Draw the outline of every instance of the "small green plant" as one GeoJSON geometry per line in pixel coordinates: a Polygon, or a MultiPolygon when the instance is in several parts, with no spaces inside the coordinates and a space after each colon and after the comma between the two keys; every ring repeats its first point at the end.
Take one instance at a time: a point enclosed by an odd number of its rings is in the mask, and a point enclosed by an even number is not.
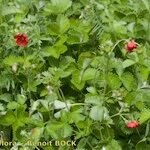
{"type": "Polygon", "coordinates": [[[5,150],[88,150],[150,150],[150,133],[149,129],[150,123],[150,22],[150,4],[149,0],[76,0],[31,0],[0,0],[0,106],[0,149],[5,150]],[[74,142],[71,144],[57,144],[64,141],[74,142]],[[39,144],[43,142],[50,142],[49,145],[39,144]]]}

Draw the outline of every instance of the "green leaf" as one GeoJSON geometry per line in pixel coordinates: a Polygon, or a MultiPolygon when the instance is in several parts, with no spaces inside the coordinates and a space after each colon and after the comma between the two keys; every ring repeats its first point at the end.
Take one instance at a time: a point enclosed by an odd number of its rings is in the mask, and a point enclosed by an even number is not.
{"type": "Polygon", "coordinates": [[[136,62],[132,60],[128,59],[123,62],[123,67],[124,69],[135,64],[136,62]]]}
{"type": "Polygon", "coordinates": [[[78,60],[77,62],[79,67],[83,69],[86,69],[90,64],[92,60],[91,61],[92,54],[89,52],[83,52],[79,55],[78,60]]]}
{"type": "Polygon", "coordinates": [[[133,73],[128,72],[124,72],[121,77],[121,80],[123,84],[128,91],[135,90],[137,89],[137,84],[136,80],[132,74],[133,73]]]}
{"type": "Polygon", "coordinates": [[[33,79],[32,82],[31,80],[27,86],[29,87],[27,87],[27,91],[31,91],[36,92],[37,88],[37,87],[40,83],[40,82],[36,80],[34,81],[33,79]]]}
{"type": "Polygon", "coordinates": [[[145,6],[148,11],[150,12],[150,2],[147,0],[141,0],[145,6]]]}
{"type": "Polygon", "coordinates": [[[48,27],[48,31],[49,31],[51,35],[58,35],[63,34],[69,29],[70,25],[69,19],[65,16],[63,15],[58,15],[56,21],[57,22],[51,23],[50,24],[48,27]]]}
{"type": "Polygon", "coordinates": [[[104,108],[101,106],[93,106],[90,111],[90,117],[94,120],[98,121],[102,121],[104,117],[104,108]]]}
{"type": "Polygon", "coordinates": [[[112,89],[116,89],[120,88],[121,84],[122,84],[119,78],[116,74],[110,73],[108,75],[108,83],[111,88],[112,89]]]}
{"type": "Polygon", "coordinates": [[[129,106],[133,105],[134,103],[135,105],[135,100],[137,93],[135,92],[131,92],[127,93],[127,95],[125,97],[125,102],[128,103],[129,106]]]}
{"type": "Polygon", "coordinates": [[[38,141],[42,135],[43,133],[43,129],[45,128],[41,128],[37,127],[35,128],[33,128],[31,132],[31,135],[30,136],[33,141],[34,139],[34,142],[38,142],[38,141]]]}
{"type": "Polygon", "coordinates": [[[9,6],[4,6],[2,10],[2,15],[4,16],[18,13],[20,14],[24,12],[20,9],[14,6],[11,6],[7,7],[9,6]]]}
{"type": "Polygon", "coordinates": [[[140,72],[140,77],[141,77],[143,82],[146,81],[147,81],[150,71],[149,68],[142,66],[141,65],[140,70],[139,74],[140,72]]]}
{"type": "Polygon", "coordinates": [[[50,34],[51,35],[59,35],[59,28],[60,28],[58,24],[55,22],[51,23],[48,25],[48,31],[50,34]]]}
{"type": "Polygon", "coordinates": [[[89,32],[91,28],[91,24],[89,22],[85,21],[80,21],[76,19],[77,20],[72,20],[74,19],[70,20],[70,26],[71,30],[68,31],[68,36],[67,43],[72,44],[78,44],[87,42],[89,39],[89,32]]]}
{"type": "Polygon", "coordinates": [[[136,150],[149,150],[150,148],[150,143],[149,145],[146,141],[142,141],[144,142],[141,142],[136,145],[136,150]]]}
{"type": "Polygon", "coordinates": [[[80,71],[78,70],[76,70],[72,73],[72,77],[71,82],[77,89],[82,90],[84,88],[85,82],[80,80],[80,71]]]}
{"type": "Polygon", "coordinates": [[[12,126],[13,126],[13,130],[14,132],[17,131],[18,128],[21,127],[22,127],[26,124],[28,124],[30,119],[29,120],[29,116],[28,112],[25,111],[25,107],[23,106],[19,107],[16,111],[17,115],[16,114],[16,119],[12,126]]]}
{"type": "Polygon", "coordinates": [[[0,95],[0,100],[4,100],[2,101],[8,102],[12,100],[11,94],[7,93],[3,93],[5,94],[0,95]]]}
{"type": "Polygon", "coordinates": [[[0,103],[0,111],[4,111],[5,110],[5,106],[4,108],[3,104],[0,103]]]}
{"type": "Polygon", "coordinates": [[[67,51],[67,47],[64,45],[56,45],[52,47],[49,47],[45,48],[46,56],[53,56],[53,57],[58,59],[60,56],[62,54],[67,51]]]}
{"type": "Polygon", "coordinates": [[[11,55],[7,57],[4,59],[4,64],[11,66],[16,63],[23,63],[24,61],[25,60],[21,57],[19,56],[15,56],[11,55]]]}
{"type": "Polygon", "coordinates": [[[85,120],[85,116],[81,114],[83,112],[79,110],[75,110],[77,111],[74,111],[69,114],[70,118],[69,119],[69,123],[77,123],[81,121],[84,121],[85,120]]]}
{"type": "Polygon", "coordinates": [[[121,60],[118,59],[114,61],[114,67],[116,71],[116,72],[120,77],[122,74],[124,69],[123,68],[123,64],[121,60]]]}
{"type": "Polygon", "coordinates": [[[115,136],[114,133],[115,135],[113,128],[107,126],[103,126],[103,128],[101,130],[102,136],[101,140],[105,141],[109,139],[109,143],[111,143],[111,139],[112,141],[115,136]]]}
{"type": "Polygon", "coordinates": [[[66,37],[64,36],[62,36],[60,40],[53,45],[55,46],[50,47],[46,47],[44,50],[43,54],[45,55],[43,56],[48,56],[46,57],[51,56],[57,59],[61,56],[60,55],[67,51],[67,45],[66,47],[63,43],[66,41],[66,37]]]}
{"type": "MultiPolygon", "coordinates": [[[[82,53],[79,57],[78,62],[79,67],[81,62],[82,63],[84,64],[81,64],[83,70],[85,70],[90,64],[92,60],[90,59],[92,58],[85,58],[84,60],[84,58],[87,54],[88,57],[88,53],[86,54],[86,53],[82,53]],[[86,55],[84,57],[84,54],[86,55]],[[82,60],[81,61],[81,59],[82,59],[82,60]],[[82,55],[82,54],[83,54],[83,55],[82,55]]],[[[89,53],[89,55],[90,55],[90,54],[89,53]]]]}
{"type": "Polygon", "coordinates": [[[62,0],[64,1],[60,0],[51,0],[51,3],[47,5],[47,7],[45,9],[46,12],[54,14],[59,14],[65,12],[70,6],[71,8],[72,1],[70,0],[62,0]]]}
{"type": "Polygon", "coordinates": [[[111,31],[119,34],[126,34],[127,32],[126,27],[125,29],[126,22],[121,20],[122,21],[118,21],[114,20],[112,26],[111,31]]]}
{"type": "Polygon", "coordinates": [[[100,96],[100,95],[86,94],[85,99],[85,103],[90,104],[102,105],[103,101],[103,100],[100,96]]]}
{"type": "Polygon", "coordinates": [[[75,59],[71,58],[73,57],[68,56],[64,56],[60,61],[59,64],[60,68],[64,70],[67,69],[69,69],[67,68],[71,66],[72,67],[74,66],[71,64],[75,64],[75,59]]]}
{"type": "Polygon", "coordinates": [[[77,148],[77,150],[86,150],[84,148],[86,144],[86,142],[85,138],[81,138],[78,143],[77,148]]]}
{"type": "Polygon", "coordinates": [[[23,105],[25,103],[26,99],[27,98],[23,95],[19,94],[17,96],[17,101],[18,103],[23,105]]]}
{"type": "Polygon", "coordinates": [[[71,136],[72,132],[72,129],[70,125],[68,124],[64,124],[64,128],[61,132],[62,137],[65,138],[71,136]]]}
{"type": "Polygon", "coordinates": [[[97,70],[93,68],[89,68],[84,71],[84,72],[81,80],[86,81],[94,79],[96,74],[97,70]]]}
{"type": "Polygon", "coordinates": [[[119,144],[116,140],[112,139],[110,143],[109,141],[109,143],[106,147],[106,150],[122,150],[121,146],[119,144]]]}
{"type": "Polygon", "coordinates": [[[40,97],[46,96],[48,94],[48,90],[47,89],[43,89],[40,93],[40,97]]]}
{"type": "Polygon", "coordinates": [[[69,20],[66,16],[62,15],[58,15],[57,19],[57,23],[59,26],[59,33],[62,34],[64,33],[69,29],[70,25],[69,20]]]}
{"type": "Polygon", "coordinates": [[[127,27],[128,30],[133,33],[134,32],[135,22],[132,22],[128,24],[127,27]]]}
{"type": "Polygon", "coordinates": [[[72,129],[70,125],[65,123],[59,122],[51,122],[46,126],[46,130],[47,132],[52,138],[57,139],[62,138],[60,137],[65,138],[71,136],[72,132],[72,129]]]}
{"type": "Polygon", "coordinates": [[[94,94],[96,95],[97,93],[97,91],[95,87],[89,86],[91,87],[87,87],[86,89],[89,93],[94,94]]]}
{"type": "Polygon", "coordinates": [[[18,107],[18,103],[14,101],[13,102],[9,102],[7,106],[8,109],[13,110],[11,109],[16,109],[18,107]]]}
{"type": "Polygon", "coordinates": [[[140,115],[139,122],[142,124],[146,122],[146,121],[150,119],[150,110],[148,109],[144,109],[141,113],[140,115]]]}
{"type": "Polygon", "coordinates": [[[8,111],[10,112],[7,112],[7,114],[3,116],[0,116],[0,121],[1,119],[0,123],[1,125],[8,126],[13,124],[16,120],[16,119],[13,112],[12,111],[8,111]]]}
{"type": "Polygon", "coordinates": [[[62,109],[66,108],[66,105],[68,105],[64,102],[57,100],[55,100],[54,103],[54,108],[57,109],[62,109]]]}

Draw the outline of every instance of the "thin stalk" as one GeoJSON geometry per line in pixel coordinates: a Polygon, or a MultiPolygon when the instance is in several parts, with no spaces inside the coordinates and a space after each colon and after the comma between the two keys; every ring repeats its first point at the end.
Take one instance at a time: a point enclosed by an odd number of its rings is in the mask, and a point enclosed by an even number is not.
{"type": "Polygon", "coordinates": [[[60,95],[62,98],[62,99],[64,102],[68,111],[69,111],[69,108],[66,102],[65,96],[64,95],[61,89],[62,88],[59,88],[60,94],[60,95]]]}
{"type": "Polygon", "coordinates": [[[70,104],[70,106],[75,106],[80,105],[78,106],[83,105],[89,105],[91,104],[81,103],[73,103],[75,104],[70,104]]]}
{"type": "Polygon", "coordinates": [[[115,48],[119,43],[123,41],[127,41],[129,39],[122,39],[116,42],[116,43],[111,50],[110,54],[111,53],[112,53],[115,48]]]}
{"type": "Polygon", "coordinates": [[[106,66],[104,71],[105,83],[103,93],[103,98],[105,98],[106,90],[107,90],[108,80],[108,70],[109,60],[109,56],[107,54],[106,66]]]}
{"type": "Polygon", "coordinates": [[[140,138],[141,138],[141,136],[137,127],[136,130],[140,138]]]}

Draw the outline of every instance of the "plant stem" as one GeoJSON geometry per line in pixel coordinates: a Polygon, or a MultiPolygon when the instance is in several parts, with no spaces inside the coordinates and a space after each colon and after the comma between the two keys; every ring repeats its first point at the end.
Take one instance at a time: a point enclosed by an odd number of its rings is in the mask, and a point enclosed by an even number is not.
{"type": "Polygon", "coordinates": [[[107,57],[106,64],[104,72],[104,75],[105,81],[103,93],[103,98],[105,98],[106,90],[107,90],[108,80],[108,70],[109,60],[109,56],[107,55],[106,59],[107,57]]]}
{"type": "Polygon", "coordinates": [[[123,41],[127,41],[127,39],[122,39],[116,42],[116,43],[111,50],[110,54],[111,53],[112,53],[115,48],[119,43],[123,41]]]}
{"type": "Polygon", "coordinates": [[[68,111],[70,110],[67,103],[63,93],[61,89],[62,88],[59,88],[60,94],[60,95],[62,98],[62,99],[64,102],[68,111]]]}
{"type": "Polygon", "coordinates": [[[83,105],[89,105],[91,104],[81,103],[73,103],[75,104],[70,104],[71,106],[75,106],[80,105],[78,106],[83,105]]]}

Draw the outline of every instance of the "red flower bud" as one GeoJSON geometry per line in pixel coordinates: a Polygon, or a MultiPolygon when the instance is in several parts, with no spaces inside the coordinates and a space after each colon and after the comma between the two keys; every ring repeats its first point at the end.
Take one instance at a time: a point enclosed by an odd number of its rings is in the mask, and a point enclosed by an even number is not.
{"type": "Polygon", "coordinates": [[[137,43],[133,40],[131,41],[129,41],[125,46],[126,51],[128,52],[132,52],[133,50],[137,48],[137,43]]]}
{"type": "Polygon", "coordinates": [[[139,126],[139,122],[137,121],[130,121],[132,122],[128,122],[127,125],[128,128],[137,128],[139,126]]]}
{"type": "Polygon", "coordinates": [[[29,41],[29,40],[26,34],[24,34],[20,33],[14,36],[14,37],[16,41],[16,43],[17,45],[22,47],[27,46],[27,45],[29,41]]]}

